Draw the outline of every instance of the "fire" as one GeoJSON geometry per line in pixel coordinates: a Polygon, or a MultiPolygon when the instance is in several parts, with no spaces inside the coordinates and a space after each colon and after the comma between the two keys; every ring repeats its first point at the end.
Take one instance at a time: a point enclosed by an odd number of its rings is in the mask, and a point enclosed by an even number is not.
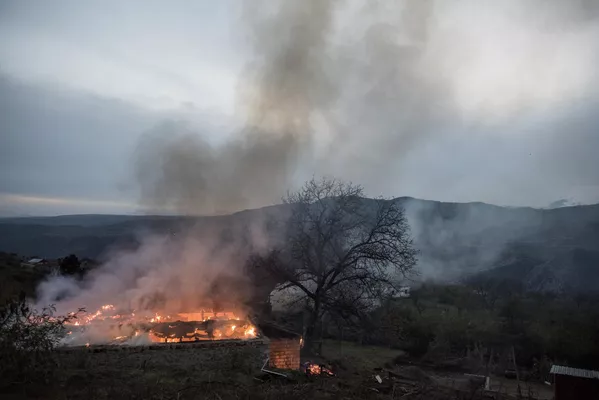
{"type": "Polygon", "coordinates": [[[325,375],[334,376],[334,374],[331,369],[321,365],[310,362],[306,362],[303,367],[307,375],[325,375]]]}
{"type": "Polygon", "coordinates": [[[311,374],[316,375],[320,375],[321,371],[321,367],[319,365],[315,364],[311,364],[307,367],[307,371],[311,374]]]}
{"type": "Polygon", "coordinates": [[[162,317],[158,314],[156,314],[151,320],[150,318],[150,322],[160,322],[160,321],[162,317]]]}
{"type": "MultiPolygon", "coordinates": [[[[94,337],[98,337],[98,331],[104,339],[100,341],[95,339],[94,344],[104,343],[108,344],[116,342],[125,343],[129,340],[145,333],[145,337],[139,337],[142,341],[147,339],[152,342],[168,343],[231,339],[236,340],[252,339],[258,336],[255,326],[248,320],[228,311],[200,310],[196,312],[175,314],[156,312],[146,312],[138,310],[121,310],[111,304],[105,304],[95,311],[84,314],[77,320],[70,324],[67,332],[69,339],[65,340],[65,344],[82,343],[87,336],[86,331],[94,332],[94,337]]],[[[143,343],[136,339],[135,343],[143,343]]]]}

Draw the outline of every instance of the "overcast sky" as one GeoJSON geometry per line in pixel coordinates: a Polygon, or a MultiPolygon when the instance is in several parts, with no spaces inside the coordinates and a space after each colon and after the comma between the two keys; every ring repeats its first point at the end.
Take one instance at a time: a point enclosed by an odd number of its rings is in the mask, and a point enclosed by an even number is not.
{"type": "MultiPolygon", "coordinates": [[[[149,131],[169,137],[173,120],[205,141],[219,162],[207,168],[227,169],[202,189],[232,195],[214,185],[239,185],[240,176],[269,196],[259,196],[249,189],[234,194],[242,200],[227,205],[233,210],[276,202],[276,196],[311,175],[332,175],[363,184],[369,195],[408,196],[447,201],[481,201],[503,205],[545,206],[556,200],[569,197],[584,203],[599,202],[599,8],[594,0],[467,0],[459,2],[367,2],[358,0],[336,1],[335,7],[282,5],[281,1],[249,2],[261,15],[245,9],[243,0],[135,1],[7,0],[0,2],[0,215],[38,215],[139,212],[147,191],[140,190],[140,165],[138,151],[149,131]],[[252,117],[252,108],[273,107],[277,112],[260,111],[271,130],[288,129],[290,122],[311,140],[284,162],[286,175],[273,177],[277,187],[265,189],[256,182],[263,170],[244,176],[249,162],[230,161],[237,167],[228,169],[229,157],[258,157],[262,152],[229,151],[227,146],[250,126],[266,129],[252,117]],[[293,35],[307,35],[301,29],[319,33],[294,42],[293,35]],[[256,107],[247,96],[248,90],[263,101],[256,107]],[[287,47],[302,45],[301,51],[291,53],[287,47]],[[250,78],[258,70],[258,82],[250,78]]],[[[189,163],[185,165],[185,185],[193,185],[189,169],[189,163]]]]}

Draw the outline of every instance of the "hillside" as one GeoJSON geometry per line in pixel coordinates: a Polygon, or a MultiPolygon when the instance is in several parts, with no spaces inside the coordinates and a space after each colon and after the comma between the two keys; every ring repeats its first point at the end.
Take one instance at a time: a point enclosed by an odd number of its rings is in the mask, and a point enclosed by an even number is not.
{"type": "Polygon", "coordinates": [[[44,277],[45,272],[23,267],[21,265],[22,260],[17,255],[6,253],[0,251],[0,306],[6,300],[12,297],[18,296],[22,290],[27,296],[34,297],[36,287],[44,277]]]}
{"type": "MultiPolygon", "coordinates": [[[[415,199],[405,197],[396,199],[406,210],[416,245],[421,251],[419,263],[422,278],[446,281],[455,281],[480,273],[520,280],[531,290],[596,290],[599,286],[599,205],[565,207],[554,209],[511,208],[479,203],[448,203],[415,199]]],[[[134,247],[142,236],[151,233],[176,235],[190,230],[199,237],[216,238],[224,242],[238,241],[243,246],[249,245],[255,227],[264,228],[271,239],[279,237],[272,222],[283,220],[286,206],[278,205],[224,216],[202,217],[93,215],[76,215],[42,218],[18,218],[0,219],[0,250],[26,255],[55,258],[74,253],[82,257],[102,259],[114,248],[134,247]]]]}

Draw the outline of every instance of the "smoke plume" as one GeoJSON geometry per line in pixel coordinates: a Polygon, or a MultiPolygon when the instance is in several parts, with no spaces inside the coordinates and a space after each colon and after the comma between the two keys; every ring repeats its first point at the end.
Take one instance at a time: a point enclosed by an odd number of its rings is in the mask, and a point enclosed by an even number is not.
{"type": "MultiPolygon", "coordinates": [[[[209,139],[212,132],[202,132],[183,122],[168,122],[145,134],[134,157],[141,204],[152,212],[173,212],[191,215],[223,213],[276,203],[284,192],[313,174],[332,175],[365,184],[368,192],[376,195],[410,175],[421,181],[417,171],[397,171],[415,150],[436,141],[443,144],[443,156],[454,143],[442,141],[446,132],[492,132],[502,138],[555,109],[566,110],[580,98],[596,94],[592,84],[599,52],[597,41],[599,9],[593,1],[526,1],[484,2],[477,0],[447,3],[431,0],[382,1],[336,0],[248,1],[241,18],[242,31],[250,38],[252,56],[240,78],[238,98],[243,127],[219,143],[209,139]]],[[[78,283],[58,277],[40,286],[41,303],[63,298],[58,309],[69,311],[84,306],[92,308],[109,302],[137,309],[152,308],[152,299],[166,298],[165,307],[175,309],[192,307],[207,295],[208,285],[222,275],[240,276],[236,236],[232,237],[229,253],[218,250],[221,245],[211,239],[190,234],[175,238],[144,237],[139,250],[116,254],[110,261],[78,283]]],[[[493,176],[520,176],[513,165],[501,160],[495,164],[506,171],[493,176]]],[[[458,187],[459,183],[446,178],[443,182],[425,182],[417,184],[458,187]]],[[[535,150],[549,155],[552,149],[534,137],[535,150]]],[[[482,151],[472,168],[472,175],[487,161],[482,151]]],[[[264,236],[252,232],[247,240],[264,244],[264,236]]],[[[433,162],[417,163],[421,169],[434,168],[433,162]]],[[[556,134],[549,128],[542,138],[554,138],[556,134]]],[[[431,241],[445,243],[443,237],[433,237],[431,241]]],[[[492,183],[483,190],[501,187],[492,183]]],[[[212,235],[219,238],[222,232],[215,230],[212,235]]]]}
{"type": "MultiPolygon", "coordinates": [[[[237,316],[243,318],[255,311],[251,304],[255,301],[255,283],[246,275],[243,267],[246,259],[248,247],[259,245],[260,232],[249,224],[237,227],[207,222],[204,228],[179,229],[177,233],[170,235],[144,233],[139,236],[140,243],[136,249],[113,251],[104,264],[90,271],[82,279],[56,275],[38,286],[37,308],[41,308],[53,303],[59,316],[85,308],[84,318],[107,306],[116,314],[137,315],[135,322],[146,321],[156,313],[175,316],[179,313],[198,313],[203,310],[207,311],[232,312],[237,316]]],[[[133,336],[137,325],[126,321],[117,327],[115,322],[87,325],[84,336],[74,334],[66,338],[65,343],[73,345],[108,343],[118,336],[131,336],[127,344],[141,344],[148,340],[147,335],[133,336]]]]}
{"type": "Polygon", "coordinates": [[[250,285],[246,282],[233,291],[227,294],[225,299],[212,296],[213,286],[222,277],[237,278],[241,276],[240,260],[235,257],[235,249],[231,247],[220,249],[217,240],[190,234],[183,238],[175,238],[151,235],[143,237],[143,241],[137,250],[114,253],[109,262],[92,272],[80,283],[65,278],[62,285],[57,285],[52,281],[50,285],[44,284],[40,287],[42,296],[39,301],[43,304],[49,304],[62,297],[67,299],[59,303],[59,312],[69,312],[84,306],[91,312],[108,303],[125,310],[149,310],[158,309],[168,312],[179,312],[201,308],[211,308],[213,301],[229,300],[232,304],[241,305],[248,301],[251,293],[250,285]]]}
{"type": "Polygon", "coordinates": [[[171,209],[188,214],[222,213],[276,202],[290,182],[295,172],[300,157],[310,146],[313,133],[312,120],[320,111],[326,111],[337,96],[333,84],[321,68],[322,61],[327,59],[327,40],[332,24],[333,2],[325,1],[281,2],[273,13],[253,4],[243,11],[254,51],[254,56],[244,73],[239,92],[240,108],[246,119],[245,126],[226,143],[213,146],[204,141],[195,132],[185,129],[179,124],[168,124],[145,136],[137,154],[137,174],[141,189],[142,203],[151,209],[171,209]],[[266,11],[259,14],[255,10],[266,11]]]}
{"type": "MultiPolygon", "coordinates": [[[[162,126],[144,138],[136,158],[142,203],[157,212],[162,209],[195,214],[222,213],[279,202],[281,194],[311,175],[331,175],[366,184],[368,193],[394,195],[385,191],[391,181],[396,189],[404,179],[408,187],[419,189],[427,184],[415,182],[418,172],[406,170],[410,165],[427,170],[436,166],[413,161],[414,154],[426,155],[427,146],[448,147],[454,142],[477,149],[476,135],[496,136],[501,141],[537,125],[541,114],[554,122],[542,129],[548,144],[534,148],[537,154],[555,153],[553,144],[562,133],[555,131],[562,111],[581,106],[575,102],[584,96],[596,96],[594,66],[598,56],[598,8],[593,1],[509,1],[496,3],[471,1],[448,4],[432,0],[380,1],[345,0],[311,0],[296,2],[280,1],[246,2],[237,31],[249,38],[251,55],[238,86],[238,116],[245,124],[224,143],[210,144],[202,138],[212,134],[174,124],[162,126]],[[460,138],[471,134],[471,141],[460,138]]],[[[516,175],[511,169],[505,174],[516,175]]]]}
{"type": "MultiPolygon", "coordinates": [[[[356,156],[353,165],[371,164],[356,146],[363,146],[361,138],[369,135],[372,147],[397,149],[397,142],[401,137],[403,152],[424,130],[423,125],[435,120],[430,110],[440,108],[434,98],[437,90],[417,69],[427,38],[432,6],[429,0],[409,4],[405,9],[394,7],[390,11],[381,4],[362,5],[357,9],[346,2],[309,0],[300,2],[281,1],[253,3],[243,10],[243,25],[249,33],[253,55],[239,83],[239,111],[245,118],[245,126],[224,144],[212,145],[202,139],[201,134],[178,123],[167,124],[146,135],[138,148],[136,168],[143,204],[153,210],[167,209],[190,214],[221,213],[278,202],[282,194],[304,177],[316,172],[326,174],[339,172],[342,167],[356,170],[346,163],[347,159],[356,156]],[[388,148],[389,138],[395,142],[388,148]]],[[[390,156],[383,154],[382,161],[390,156]]]]}

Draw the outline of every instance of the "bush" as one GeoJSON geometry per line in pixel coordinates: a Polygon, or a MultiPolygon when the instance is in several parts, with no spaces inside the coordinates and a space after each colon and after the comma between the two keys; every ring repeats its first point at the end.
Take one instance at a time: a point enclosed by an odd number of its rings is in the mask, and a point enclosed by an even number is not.
{"type": "Polygon", "coordinates": [[[412,357],[420,357],[427,353],[430,345],[435,339],[435,330],[434,326],[425,320],[422,319],[413,321],[405,326],[403,333],[405,342],[403,349],[409,353],[412,357]]]}
{"type": "Polygon", "coordinates": [[[52,306],[45,308],[40,312],[30,307],[26,301],[25,294],[21,293],[19,298],[7,301],[0,309],[0,360],[0,376],[2,376],[2,386],[12,386],[37,381],[50,379],[55,366],[52,351],[66,332],[64,324],[78,317],[76,312],[65,317],[52,315],[55,310],[52,306]]]}

